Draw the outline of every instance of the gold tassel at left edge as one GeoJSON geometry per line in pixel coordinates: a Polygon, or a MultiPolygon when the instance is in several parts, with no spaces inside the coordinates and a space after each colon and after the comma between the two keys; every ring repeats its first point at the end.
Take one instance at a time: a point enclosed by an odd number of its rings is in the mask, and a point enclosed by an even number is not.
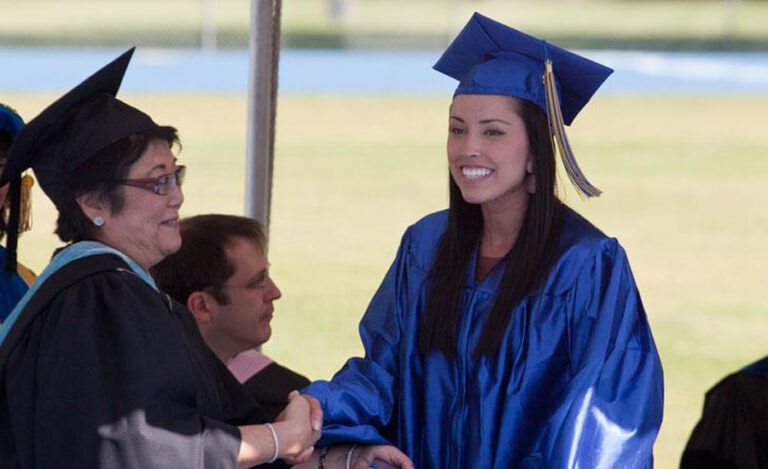
{"type": "Polygon", "coordinates": [[[31,208],[32,188],[34,185],[34,180],[32,176],[26,173],[21,180],[20,212],[19,225],[19,234],[30,230],[32,225],[32,215],[31,208]]]}

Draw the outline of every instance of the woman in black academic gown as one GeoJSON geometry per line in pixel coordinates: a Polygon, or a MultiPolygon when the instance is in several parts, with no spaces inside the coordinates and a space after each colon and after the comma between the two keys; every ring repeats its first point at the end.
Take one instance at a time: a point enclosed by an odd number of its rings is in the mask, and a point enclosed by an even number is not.
{"type": "MultiPolygon", "coordinates": [[[[148,273],[149,268],[180,247],[178,212],[183,200],[181,188],[184,172],[171,150],[177,139],[175,128],[156,125],[148,115],[114,98],[133,51],[128,51],[54,103],[24,127],[13,145],[0,185],[10,182],[11,212],[9,230],[17,229],[21,172],[32,166],[41,186],[59,211],[56,233],[68,246],[59,252],[0,329],[0,467],[82,468],[105,467],[149,468],[244,467],[283,459],[292,462],[306,461],[319,434],[321,416],[312,400],[294,393],[285,411],[271,425],[248,399],[235,380],[204,345],[189,313],[175,306],[161,293],[148,273]]],[[[15,238],[9,244],[9,263],[15,263],[15,238]]]]}

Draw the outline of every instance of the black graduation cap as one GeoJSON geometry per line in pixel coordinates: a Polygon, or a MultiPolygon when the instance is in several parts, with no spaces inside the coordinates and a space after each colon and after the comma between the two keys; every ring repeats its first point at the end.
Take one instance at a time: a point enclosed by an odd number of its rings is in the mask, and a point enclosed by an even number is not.
{"type": "Polygon", "coordinates": [[[600,191],[589,183],[578,167],[563,127],[570,124],[613,70],[579,55],[517,30],[475,12],[468,22],[434,66],[436,70],[460,81],[454,95],[469,94],[500,95],[524,99],[534,103],[547,113],[554,148],[556,142],[569,178],[580,193],[587,197],[598,196],[600,191]]]}
{"type": "Polygon", "coordinates": [[[56,101],[27,123],[17,135],[9,152],[7,164],[0,178],[0,185],[10,183],[11,214],[9,218],[7,267],[15,269],[21,174],[29,168],[33,169],[42,189],[58,208],[64,202],[67,181],[76,173],[77,168],[99,151],[128,136],[158,127],[148,115],[115,98],[135,48],[131,48],[78,85],[56,101]]]}

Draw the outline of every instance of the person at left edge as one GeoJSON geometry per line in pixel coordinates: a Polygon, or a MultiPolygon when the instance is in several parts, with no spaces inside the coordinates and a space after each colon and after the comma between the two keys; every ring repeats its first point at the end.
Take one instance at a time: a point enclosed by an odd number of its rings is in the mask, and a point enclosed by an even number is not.
{"type": "MultiPolygon", "coordinates": [[[[41,186],[59,212],[56,231],[62,241],[72,243],[58,253],[0,328],[0,468],[85,468],[108,467],[135,468],[235,468],[282,460],[292,463],[307,460],[319,435],[319,415],[312,401],[294,393],[284,412],[271,424],[203,342],[190,316],[159,291],[147,270],[180,247],[178,212],[184,198],[180,187],[184,173],[170,149],[178,140],[175,128],[156,124],[148,115],[115,97],[133,52],[132,48],[52,104],[22,129],[12,147],[0,184],[10,183],[10,233],[18,223],[21,172],[32,166],[41,186]]],[[[9,261],[15,260],[15,238],[8,242],[9,261]]]]}
{"type": "MultiPolygon", "coordinates": [[[[17,264],[16,270],[9,272],[3,269],[0,273],[0,325],[4,321],[16,304],[21,298],[35,279],[35,275],[23,265],[17,264]]],[[[25,123],[17,112],[7,105],[0,102],[0,167],[4,167],[6,163],[6,157],[13,141],[25,123]]],[[[32,185],[32,177],[27,175],[22,178],[22,206],[26,209],[22,215],[22,220],[19,224],[22,232],[29,229],[30,190],[32,185]]],[[[8,207],[6,197],[9,185],[0,186],[0,240],[6,235],[8,207]]],[[[5,249],[0,246],[0,265],[5,265],[5,249]]]]}

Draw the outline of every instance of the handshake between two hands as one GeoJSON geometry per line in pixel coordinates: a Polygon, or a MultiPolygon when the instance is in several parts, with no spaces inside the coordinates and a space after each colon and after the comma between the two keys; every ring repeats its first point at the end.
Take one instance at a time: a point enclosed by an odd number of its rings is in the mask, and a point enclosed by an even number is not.
{"type": "MultiPolygon", "coordinates": [[[[322,409],[319,402],[313,397],[294,391],[289,395],[289,402],[284,410],[275,421],[275,426],[280,426],[281,437],[285,442],[285,452],[281,457],[287,462],[300,469],[316,469],[321,455],[314,449],[314,445],[320,438],[323,420],[322,409]]],[[[328,452],[324,467],[329,469],[333,467],[360,469],[413,469],[413,465],[409,458],[393,445],[362,445],[353,447],[345,446],[333,447],[328,452]]]]}

